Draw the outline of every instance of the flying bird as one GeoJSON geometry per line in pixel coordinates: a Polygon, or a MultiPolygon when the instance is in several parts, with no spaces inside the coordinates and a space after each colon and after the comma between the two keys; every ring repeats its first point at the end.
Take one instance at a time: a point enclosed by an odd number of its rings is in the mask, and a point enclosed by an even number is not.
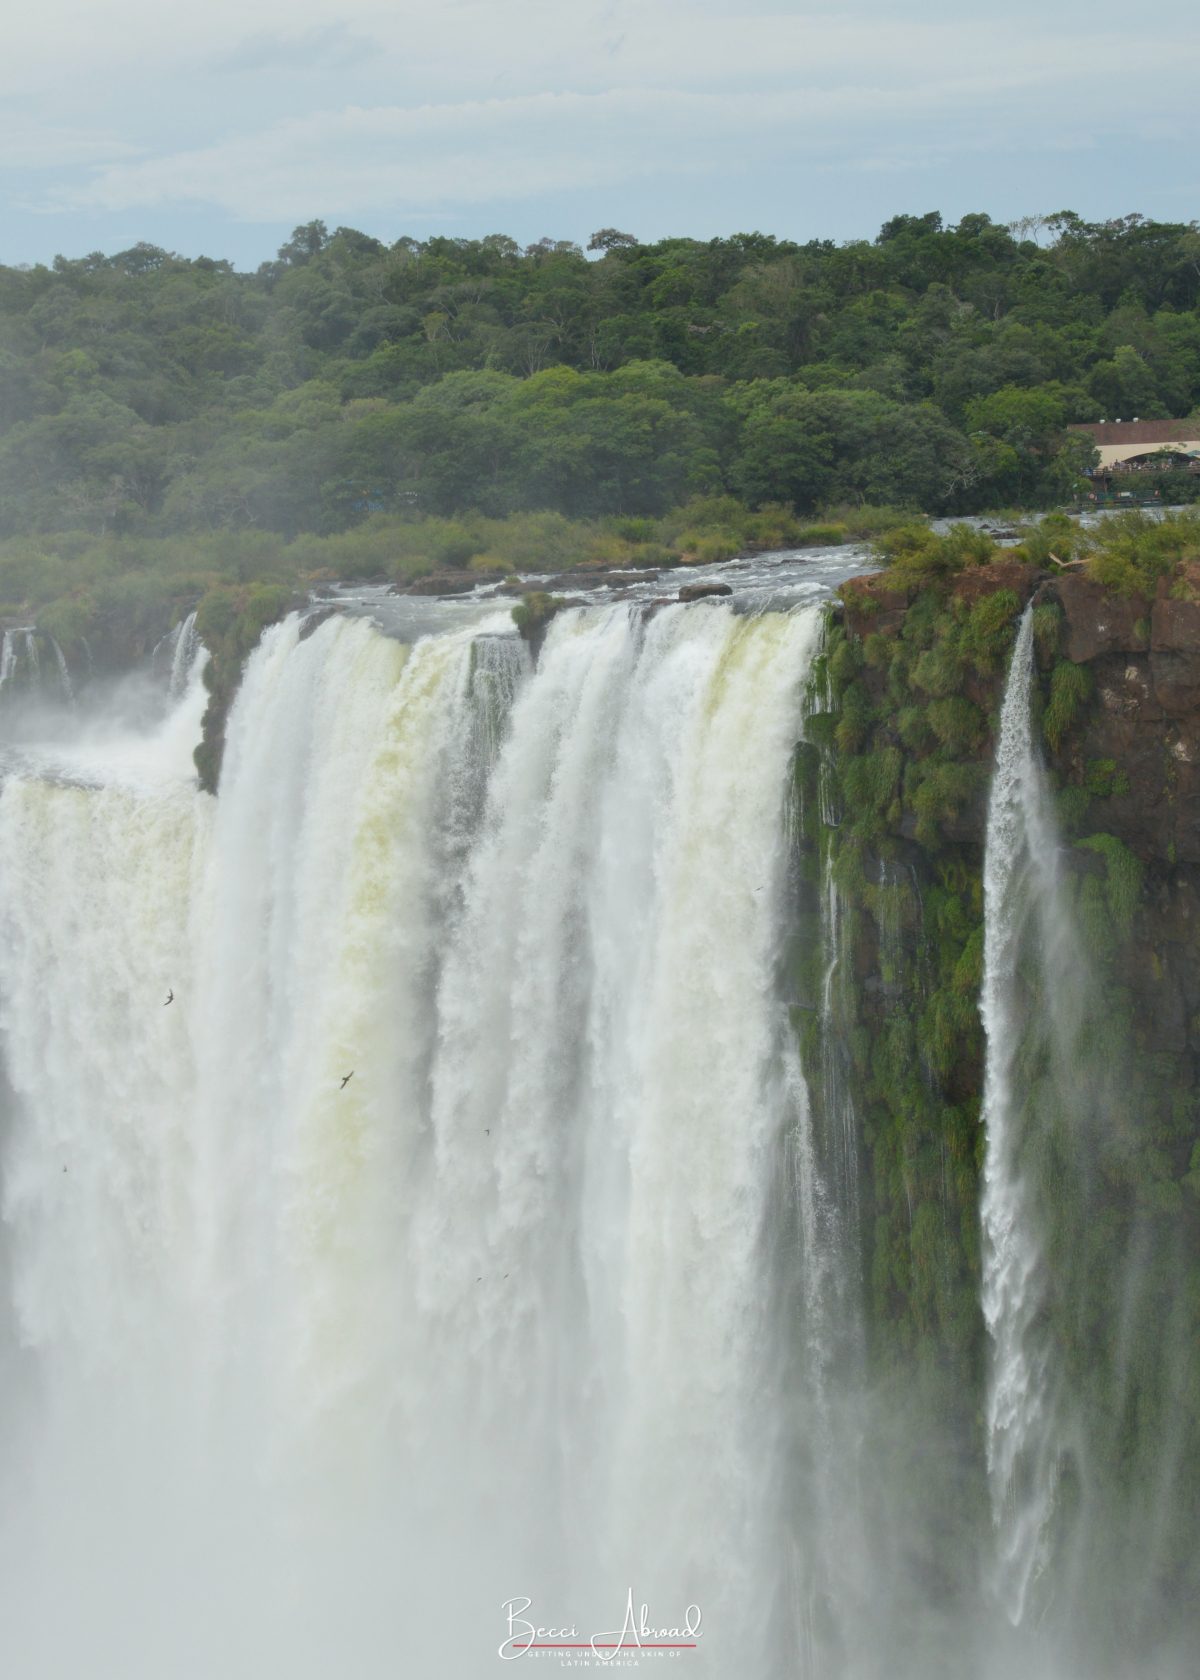
{"type": "Polygon", "coordinates": [[[350,1080],[354,1075],[354,1070],[353,1070],[341,1079],[340,1089],[344,1089],[350,1080]]]}
{"type": "Polygon", "coordinates": [[[173,1002],[174,996],[173,990],[169,989],[168,995],[163,1006],[165,1007],[169,1005],[173,1002]]]}

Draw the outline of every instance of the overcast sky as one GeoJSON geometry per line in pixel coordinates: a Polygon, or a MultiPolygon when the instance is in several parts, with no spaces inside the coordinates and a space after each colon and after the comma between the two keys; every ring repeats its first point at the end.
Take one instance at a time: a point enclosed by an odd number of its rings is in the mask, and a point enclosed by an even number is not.
{"type": "Polygon", "coordinates": [[[645,239],[760,229],[791,238],[872,236],[889,214],[940,209],[950,218],[981,209],[1000,221],[1070,207],[1091,220],[1137,211],[1173,221],[1200,218],[1200,35],[1190,10],[1078,0],[849,0],[838,11],[776,0],[648,0],[190,0],[36,0],[7,12],[0,77],[0,260],[11,263],[122,249],[139,240],[255,266],[299,223],[318,217],[381,236],[508,232],[524,243],[546,235],[583,241],[599,226],[614,225],[645,239]]]}

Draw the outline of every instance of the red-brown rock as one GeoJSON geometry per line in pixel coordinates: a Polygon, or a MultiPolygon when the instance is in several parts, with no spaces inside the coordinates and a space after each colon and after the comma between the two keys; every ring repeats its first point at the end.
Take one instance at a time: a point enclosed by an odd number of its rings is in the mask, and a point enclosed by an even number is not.
{"type": "Polygon", "coordinates": [[[1149,604],[1142,596],[1123,597],[1110,593],[1099,583],[1080,572],[1057,577],[1046,592],[1061,603],[1065,614],[1066,634],[1063,652],[1067,659],[1077,663],[1086,663],[1104,654],[1144,652],[1147,646],[1146,629],[1150,616],[1149,604]]]}
{"type": "Polygon", "coordinates": [[[845,625],[850,634],[861,638],[873,633],[889,634],[900,628],[914,593],[911,588],[898,589],[888,583],[886,572],[852,577],[842,585],[841,594],[845,607],[845,625]]]}
{"type": "Polygon", "coordinates": [[[1023,605],[1027,602],[1039,575],[1032,566],[1016,561],[999,561],[982,566],[971,567],[954,576],[951,582],[951,595],[971,605],[1002,590],[1012,590],[1023,605]]]}
{"type": "Polygon", "coordinates": [[[1183,570],[1182,577],[1173,581],[1162,579],[1151,613],[1151,669],[1156,697],[1166,713],[1178,717],[1196,713],[1200,706],[1200,563],[1191,562],[1183,570]]]}

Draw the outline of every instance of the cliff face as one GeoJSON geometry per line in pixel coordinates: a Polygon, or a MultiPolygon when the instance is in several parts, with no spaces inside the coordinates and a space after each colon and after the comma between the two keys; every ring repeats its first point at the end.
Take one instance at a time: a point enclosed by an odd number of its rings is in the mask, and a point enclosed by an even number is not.
{"type": "MultiPolygon", "coordinates": [[[[1045,1057],[1030,1053],[1020,1074],[1046,1143],[1029,1161],[1052,1279],[1048,1310],[1081,1446],[1067,1483],[1113,1499],[1157,1440],[1177,1441],[1181,1474],[1200,1476],[1200,973],[1200,564],[1152,600],[1116,597],[1074,571],[1052,576],[1017,562],[998,562],[922,588],[894,589],[886,573],[851,581],[830,630],[797,768],[800,809],[817,865],[802,892],[800,947],[821,944],[823,882],[835,885],[843,960],[854,983],[834,988],[830,1008],[798,1022],[809,1067],[842,1057],[855,1106],[869,1355],[877,1381],[917,1394],[958,1446],[959,1470],[979,1469],[986,1348],[979,1302],[978,1219],[984,1041],[977,1007],[983,954],[982,870],[989,778],[1009,655],[1021,610],[1032,601],[1038,670],[1035,715],[1057,801],[1066,903],[1079,935],[1080,984],[1089,1021],[1072,1075],[1094,1092],[1095,1121],[1084,1138],[1057,1099],[1045,1057]]],[[[1183,1518],[1164,1540],[1163,1592],[1196,1538],[1183,1518]]],[[[827,1139],[837,1126],[827,1081],[813,1101],[827,1139]]],[[[798,996],[812,995],[818,977],[796,958],[798,996]]]]}
{"type": "Polygon", "coordinates": [[[1109,795],[1107,824],[1145,861],[1200,863],[1200,563],[1187,567],[1182,587],[1194,598],[1172,598],[1164,578],[1157,599],[1112,597],[1085,576],[1068,576],[1044,584],[1038,595],[1061,605],[1064,618],[1063,656],[1090,671],[1095,694],[1082,725],[1056,757],[1056,767],[1068,781],[1086,781],[1088,762],[1113,761],[1122,784],[1109,795]]]}
{"type": "MultiPolygon", "coordinates": [[[[1061,819],[1069,840],[1102,834],[1120,842],[1139,866],[1141,884],[1123,969],[1125,983],[1138,995],[1138,1029],[1144,1045],[1178,1055],[1200,1056],[1200,562],[1188,566],[1173,595],[1164,579],[1155,599],[1116,596],[1080,573],[1050,575],[1014,562],[978,568],[955,577],[938,610],[954,617],[1004,593],[1021,608],[1032,599],[1038,618],[1044,754],[1061,793],[1061,819]]],[[[902,638],[910,614],[929,610],[915,592],[889,590],[885,574],[854,580],[846,589],[845,628],[849,643],[864,651],[863,681],[877,708],[888,707],[888,690],[881,661],[864,656],[871,637],[902,638]]],[[[1003,661],[985,672],[968,665],[962,672],[961,695],[986,715],[988,726],[964,757],[988,770],[1004,677],[1003,661]]],[[[977,864],[986,818],[986,777],[967,799],[941,816],[938,839],[961,849],[963,865],[977,864]]],[[[1073,847],[1070,860],[1076,872],[1097,872],[1097,853],[1073,847]]],[[[915,838],[916,812],[903,810],[892,829],[899,841],[915,838]]]]}

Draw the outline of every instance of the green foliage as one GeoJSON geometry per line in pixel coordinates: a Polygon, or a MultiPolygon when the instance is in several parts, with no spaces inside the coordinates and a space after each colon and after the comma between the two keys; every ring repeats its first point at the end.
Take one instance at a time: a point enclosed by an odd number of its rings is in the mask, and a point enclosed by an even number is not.
{"type": "Polygon", "coordinates": [[[1085,821],[1090,803],[1090,796],[1085,787],[1071,785],[1060,790],[1056,798],[1056,807],[1060,826],[1066,836],[1072,836],[1078,833],[1085,821]]]}
{"type": "Polygon", "coordinates": [[[1153,595],[1159,579],[1175,573],[1183,563],[1200,559],[1200,510],[1193,508],[1156,518],[1139,511],[1130,511],[1102,521],[1094,536],[1094,545],[1088,561],[1089,574],[1108,588],[1121,595],[1153,595]]]}
{"type": "Polygon", "coordinates": [[[958,640],[960,649],[980,676],[993,676],[1003,668],[1012,640],[1014,622],[1020,611],[1020,600],[1013,589],[1000,589],[976,602],[967,613],[958,640]]]}
{"type": "Polygon", "coordinates": [[[869,691],[861,681],[855,681],[848,684],[841,692],[841,716],[835,730],[835,739],[840,752],[848,754],[858,753],[874,721],[874,710],[869,691]]]}
{"type": "MultiPolygon", "coordinates": [[[[862,1233],[869,1361],[881,1392],[903,1393],[916,1372],[940,1374],[939,1408],[969,1440],[977,1426],[986,1355],[978,1310],[983,1043],[978,1008],[984,949],[981,857],[988,760],[985,715],[961,691],[965,679],[999,699],[1018,606],[1015,595],[975,621],[971,609],[938,586],[915,594],[898,624],[861,642],[832,626],[811,689],[810,750],[798,768],[807,838],[827,868],[807,871],[805,893],[838,890],[836,962],[814,937],[824,925],[811,907],[801,936],[830,976],[828,1013],[802,1020],[816,1140],[844,1125],[844,1092],[851,1092],[862,1152],[862,1233]],[[841,1082],[825,1083],[831,1061],[841,1082]]],[[[1177,947],[1144,940],[1140,917],[1160,915],[1165,882],[1157,868],[1152,900],[1137,857],[1113,834],[1090,834],[1066,853],[1062,889],[1079,941],[1079,1017],[1067,997],[1059,1031],[1045,1032],[1053,1011],[1033,945],[1020,958],[1025,1024],[1017,1054],[1015,1089],[1023,1100],[1022,1171],[1044,1235],[1050,1287],[1044,1307],[1091,1478],[1121,1488],[1160,1440],[1187,1441],[1192,1465],[1200,1448],[1199,1305],[1193,1252],[1200,1169],[1192,1052],[1178,1050],[1177,996],[1170,997],[1166,1030],[1154,1019],[1156,989],[1179,979],[1177,947]],[[1113,1285],[1120,1278],[1127,1310],[1112,1320],[1113,1285]],[[1078,1035],[1065,1056],[1060,1031],[1078,1035]]],[[[1059,809],[1068,833],[1081,828],[1094,801],[1128,791],[1119,762],[1072,758],[1068,769],[1081,783],[1059,791],[1059,809]]],[[[1059,658],[1040,683],[1055,740],[1079,722],[1092,686],[1088,671],[1059,658]]],[[[1042,619],[1043,654],[1058,653],[1058,610],[1042,619]]],[[[1187,1529],[1183,1500],[1168,1504],[1177,1536],[1187,1529]]],[[[1193,1045],[1200,1017],[1191,1017],[1186,1037],[1193,1045]]]]}
{"type": "Polygon", "coordinates": [[[911,672],[911,682],[928,696],[947,697],[955,695],[961,686],[963,675],[963,663],[956,638],[947,635],[940,637],[934,645],[920,653],[911,672]]]}
{"type": "Polygon", "coordinates": [[[845,756],[841,765],[841,788],[845,804],[847,818],[861,835],[882,833],[883,820],[899,786],[903,758],[898,750],[888,747],[866,754],[845,756]]]}
{"type": "Polygon", "coordinates": [[[1102,833],[1092,835],[1077,842],[1079,846],[1102,857],[1105,864],[1104,896],[1107,910],[1118,933],[1123,937],[1128,937],[1143,887],[1143,868],[1139,860],[1118,837],[1102,833]]]}
{"type": "Polygon", "coordinates": [[[934,700],[928,708],[926,716],[930,727],[940,743],[954,758],[974,753],[983,742],[987,731],[986,721],[977,706],[960,695],[934,700]]]}
{"type": "Polygon", "coordinates": [[[830,637],[827,669],[835,694],[841,696],[860,671],[864,662],[864,655],[857,640],[849,638],[839,631],[836,635],[830,637]]]}
{"type": "Polygon", "coordinates": [[[1021,543],[1016,553],[1028,563],[1044,569],[1056,562],[1064,562],[1088,554],[1092,544],[1092,535],[1075,520],[1060,512],[1051,512],[1037,522],[1023,526],[1021,543]]]}
{"type": "Polygon", "coordinates": [[[1052,751],[1058,751],[1064,737],[1074,721],[1080,706],[1090,696],[1092,689],[1092,678],[1088,667],[1060,659],[1055,665],[1051,675],[1050,696],[1043,715],[1043,733],[1052,751]]]}
{"type": "Polygon", "coordinates": [[[953,821],[984,790],[987,775],[980,765],[966,763],[926,763],[911,767],[905,784],[908,801],[916,815],[916,837],[923,845],[935,844],[945,824],[953,821]]]}
{"type": "Polygon", "coordinates": [[[798,546],[833,546],[846,542],[848,538],[848,529],[844,524],[836,523],[821,524],[816,522],[802,526],[798,541],[798,546]]]}
{"type": "Polygon", "coordinates": [[[205,593],[197,608],[196,630],[212,655],[203,676],[210,696],[202,724],[202,739],[194,754],[201,788],[213,793],[217,789],[224,746],[224,726],[247,657],[259,640],[264,629],[284,616],[298,602],[288,586],[261,582],[249,585],[215,584],[205,593]]]}
{"type": "Polygon", "coordinates": [[[524,596],[521,601],[512,607],[512,617],[519,633],[526,641],[537,642],[555,615],[570,603],[565,598],[557,597],[542,591],[531,591],[524,596]]]}
{"type": "Polygon", "coordinates": [[[1088,795],[1095,798],[1104,798],[1128,793],[1130,786],[1129,778],[1126,772],[1120,769],[1114,759],[1090,760],[1085,771],[1084,786],[1088,795]]]}
{"type": "MultiPolygon", "coordinates": [[[[977,1302],[977,1100],[959,1091],[979,1057],[977,985],[982,957],[982,896],[977,873],[954,864],[942,826],[981,791],[983,772],[969,761],[986,726],[979,710],[958,693],[927,700],[911,683],[912,667],[928,653],[962,666],[958,645],[964,618],[918,595],[897,635],[871,637],[865,648],[838,626],[828,628],[826,657],[813,676],[812,699],[834,709],[810,712],[807,733],[814,746],[798,766],[811,841],[822,849],[843,904],[837,925],[850,943],[835,970],[833,1021],[805,1016],[806,1067],[832,1054],[846,1055],[862,1116],[874,1214],[865,1227],[873,1359],[882,1371],[906,1362],[923,1346],[970,1390],[981,1352],[977,1302]],[[833,777],[837,826],[812,825],[821,781],[833,777]],[[906,704],[878,704],[872,694],[895,684],[906,704]],[[916,824],[916,843],[899,840],[912,815],[916,824]]],[[[825,1087],[812,1087],[819,1112],[825,1087]]]]}
{"type": "Polygon", "coordinates": [[[1056,603],[1041,603],[1033,609],[1032,624],[1035,645],[1039,658],[1044,661],[1053,660],[1059,652],[1064,619],[1061,607],[1056,603]]]}
{"type": "Polygon", "coordinates": [[[877,556],[888,571],[889,581],[899,588],[943,583],[969,566],[983,565],[996,558],[1001,551],[988,535],[975,527],[958,523],[941,535],[927,525],[909,524],[884,532],[874,545],[877,556]]]}
{"type": "Polygon", "coordinates": [[[71,529],[122,536],[265,530],[283,537],[342,532],[379,514],[555,511],[572,518],[653,517],[694,497],[735,493],[754,506],[828,515],[861,537],[884,527],[871,515],[880,504],[954,514],[1007,503],[1050,506],[1074,485],[1091,443],[1063,428],[1107,413],[1186,414],[1200,399],[1200,278],[1192,230],[1183,224],[1078,221],[1045,249],[972,215],[954,227],[933,216],[873,241],[795,243],[760,234],[639,244],[608,229],[593,262],[572,242],[541,240],[524,250],[508,237],[380,240],[310,222],[253,275],[142,244],[117,254],[0,271],[0,536],[71,529]]]}

